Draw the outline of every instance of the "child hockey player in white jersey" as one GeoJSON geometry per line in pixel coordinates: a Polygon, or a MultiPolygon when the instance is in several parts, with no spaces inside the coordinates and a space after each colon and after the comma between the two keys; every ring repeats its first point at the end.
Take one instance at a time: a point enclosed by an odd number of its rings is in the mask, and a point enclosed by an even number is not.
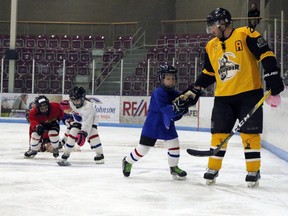
{"type": "Polygon", "coordinates": [[[64,146],[64,152],[62,155],[62,160],[58,162],[58,166],[68,166],[71,164],[67,160],[70,156],[70,155],[74,147],[76,141],[79,146],[81,146],[84,144],[87,137],[89,144],[90,142],[91,149],[95,151],[96,155],[94,158],[96,164],[104,164],[104,157],[103,150],[98,131],[97,127],[98,121],[97,119],[95,105],[86,98],[86,93],[84,88],[75,86],[71,91],[69,95],[70,100],[69,101],[70,108],[72,109],[72,113],[74,120],[71,127],[67,140],[64,146]]]}

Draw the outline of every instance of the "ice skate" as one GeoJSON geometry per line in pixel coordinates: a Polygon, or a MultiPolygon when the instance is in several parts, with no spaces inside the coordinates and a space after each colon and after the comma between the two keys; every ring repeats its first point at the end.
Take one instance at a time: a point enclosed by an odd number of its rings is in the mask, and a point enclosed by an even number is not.
{"type": "Polygon", "coordinates": [[[122,161],[122,170],[123,174],[125,177],[129,177],[131,172],[132,164],[131,164],[126,161],[126,157],[124,157],[122,161]]]}
{"type": "Polygon", "coordinates": [[[71,164],[65,159],[62,160],[57,162],[58,165],[61,166],[70,166],[71,164]]]}
{"type": "Polygon", "coordinates": [[[258,187],[259,185],[259,179],[261,178],[260,171],[256,171],[258,172],[248,172],[248,174],[246,176],[245,181],[247,182],[247,186],[251,188],[258,187]]]}
{"type": "Polygon", "coordinates": [[[204,179],[206,179],[206,183],[207,185],[211,185],[216,183],[216,177],[218,177],[218,175],[219,171],[217,170],[208,169],[206,173],[204,175],[204,179]]]}
{"type": "Polygon", "coordinates": [[[32,150],[30,149],[24,153],[25,158],[34,158],[38,152],[36,150],[32,150]]]}
{"type": "Polygon", "coordinates": [[[57,148],[53,148],[53,157],[57,158],[59,155],[59,149],[57,148]]]}
{"type": "Polygon", "coordinates": [[[176,180],[185,180],[187,175],[187,173],[183,170],[178,167],[179,166],[173,166],[175,167],[170,167],[170,172],[172,176],[173,179],[176,180]]]}
{"type": "Polygon", "coordinates": [[[97,154],[94,158],[95,163],[98,164],[104,164],[104,155],[102,154],[97,154]]]}
{"type": "Polygon", "coordinates": [[[70,166],[71,164],[66,160],[69,158],[70,154],[68,153],[63,153],[62,158],[62,160],[57,162],[58,165],[61,166],[70,166]]]}

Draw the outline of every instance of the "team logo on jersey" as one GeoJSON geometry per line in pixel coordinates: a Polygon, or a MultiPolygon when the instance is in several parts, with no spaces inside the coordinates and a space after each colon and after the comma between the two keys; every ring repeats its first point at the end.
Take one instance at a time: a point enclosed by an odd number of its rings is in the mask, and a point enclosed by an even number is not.
{"type": "Polygon", "coordinates": [[[257,40],[257,45],[259,48],[263,47],[267,45],[267,41],[262,37],[259,37],[257,40]]]}
{"type": "Polygon", "coordinates": [[[227,52],[223,54],[222,58],[221,58],[218,60],[219,64],[218,75],[219,73],[220,79],[224,82],[231,79],[240,71],[240,65],[232,61],[230,58],[234,58],[237,57],[233,54],[235,53],[227,52]]]}

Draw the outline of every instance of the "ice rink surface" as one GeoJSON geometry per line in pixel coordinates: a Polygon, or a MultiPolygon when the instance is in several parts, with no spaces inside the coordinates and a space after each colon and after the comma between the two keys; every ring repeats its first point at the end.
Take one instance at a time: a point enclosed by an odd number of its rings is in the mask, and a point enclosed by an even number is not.
{"type": "MultiPolygon", "coordinates": [[[[210,186],[206,185],[203,177],[207,164],[207,158],[192,157],[186,153],[185,148],[209,149],[210,143],[210,133],[186,131],[178,131],[181,144],[181,155],[179,167],[188,172],[186,181],[176,181],[171,178],[167,161],[167,150],[163,145],[163,141],[159,141],[142,160],[133,165],[131,176],[127,178],[123,177],[121,167],[121,159],[133,150],[139,139],[141,128],[98,127],[104,149],[105,157],[105,165],[96,165],[93,161],[94,154],[87,143],[82,147],[81,152],[73,152],[69,160],[72,165],[68,167],[59,167],[50,152],[38,153],[34,159],[24,159],[23,153],[28,149],[28,124],[20,123],[0,123],[0,156],[0,216],[91,216],[157,216],[198,216],[211,215],[272,216],[281,216],[288,215],[288,164],[263,148],[262,153],[262,162],[260,186],[256,188],[248,188],[244,179],[246,175],[244,156],[240,137],[236,135],[231,139],[216,185],[210,186]]],[[[61,126],[61,136],[64,131],[64,126],[61,126]]]]}

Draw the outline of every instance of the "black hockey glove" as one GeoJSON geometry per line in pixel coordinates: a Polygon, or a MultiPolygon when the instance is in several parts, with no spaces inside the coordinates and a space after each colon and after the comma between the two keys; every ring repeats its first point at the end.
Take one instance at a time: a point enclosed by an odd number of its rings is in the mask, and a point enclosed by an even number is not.
{"type": "Polygon", "coordinates": [[[264,79],[266,82],[268,91],[270,88],[271,90],[271,94],[274,95],[272,96],[277,95],[284,90],[284,85],[281,77],[280,76],[279,71],[274,71],[272,72],[268,72],[264,74],[264,79]]]}
{"type": "Polygon", "coordinates": [[[40,124],[39,123],[36,127],[36,133],[40,136],[42,136],[45,132],[44,126],[40,124]]]}
{"type": "Polygon", "coordinates": [[[183,116],[184,115],[189,111],[188,106],[185,110],[185,108],[177,107],[177,105],[173,103],[173,110],[176,115],[183,116]]]}
{"type": "Polygon", "coordinates": [[[76,141],[79,146],[83,146],[86,140],[87,134],[87,132],[81,130],[81,131],[78,132],[77,136],[76,141]]]}
{"type": "Polygon", "coordinates": [[[195,85],[192,85],[186,90],[178,97],[173,101],[173,108],[180,113],[182,113],[190,107],[196,104],[199,98],[203,93],[204,92],[200,89],[197,89],[193,86],[195,85]]]}

